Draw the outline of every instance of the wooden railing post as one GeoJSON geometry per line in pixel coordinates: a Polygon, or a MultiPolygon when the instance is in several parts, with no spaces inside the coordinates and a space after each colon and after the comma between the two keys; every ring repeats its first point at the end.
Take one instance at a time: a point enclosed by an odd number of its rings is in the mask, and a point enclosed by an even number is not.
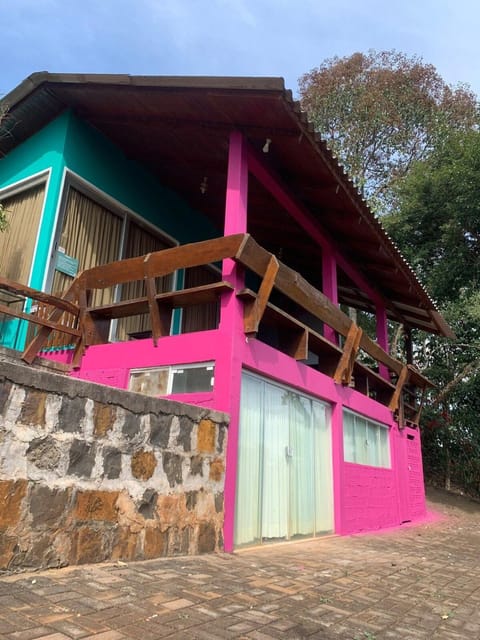
{"type": "Polygon", "coordinates": [[[249,301],[245,303],[244,320],[245,333],[256,333],[268,303],[272,289],[275,283],[275,279],[279,269],[279,263],[275,256],[272,254],[263,279],[257,295],[253,301],[249,301]]]}
{"type": "Polygon", "coordinates": [[[354,364],[360,344],[361,338],[363,333],[362,329],[352,322],[352,324],[348,332],[342,355],[334,375],[335,382],[339,384],[350,385],[354,364]]]}
{"type": "Polygon", "coordinates": [[[393,394],[389,404],[389,410],[395,411],[398,409],[401,397],[401,395],[404,385],[407,383],[409,375],[409,370],[408,365],[404,365],[398,377],[397,383],[393,394]]]}
{"type": "MultiPolygon", "coordinates": [[[[46,343],[51,332],[55,329],[61,330],[60,326],[54,326],[60,319],[65,310],[62,303],[73,303],[76,298],[76,282],[75,280],[60,300],[52,296],[48,296],[48,300],[55,307],[48,317],[48,323],[43,324],[35,337],[26,348],[21,356],[23,360],[30,364],[32,363],[40,350],[46,343]]],[[[78,307],[71,305],[72,308],[67,310],[71,313],[74,312],[78,315],[78,307]]],[[[29,293],[30,297],[34,297],[33,293],[29,293]]]]}

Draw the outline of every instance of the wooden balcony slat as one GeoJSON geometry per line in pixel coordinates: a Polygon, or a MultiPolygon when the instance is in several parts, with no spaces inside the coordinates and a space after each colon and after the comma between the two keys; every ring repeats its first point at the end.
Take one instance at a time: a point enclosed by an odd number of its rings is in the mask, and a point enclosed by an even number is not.
{"type": "Polygon", "coordinates": [[[45,293],[13,281],[4,277],[0,277],[0,290],[5,290],[11,293],[45,303],[49,305],[57,307],[62,310],[78,316],[79,309],[77,305],[65,299],[45,293]]]}
{"type": "Polygon", "coordinates": [[[363,333],[362,329],[355,324],[352,324],[351,326],[344,345],[343,352],[334,375],[335,382],[347,385],[351,384],[350,383],[355,361],[358,351],[361,339],[363,333]]]}
{"type": "MultiPolygon", "coordinates": [[[[216,301],[221,294],[226,291],[233,290],[233,286],[229,282],[223,281],[177,291],[164,292],[154,296],[157,303],[167,305],[171,308],[175,308],[191,306],[199,304],[207,304],[216,301]]],[[[133,299],[90,308],[89,310],[92,316],[97,317],[101,317],[109,319],[120,318],[149,313],[148,296],[133,299]]]]}
{"type": "Polygon", "coordinates": [[[26,320],[42,327],[68,334],[74,336],[79,337],[82,332],[78,329],[72,328],[35,315],[26,313],[21,311],[16,311],[6,305],[0,304],[0,313],[19,319],[26,320]]]}
{"type": "Polygon", "coordinates": [[[409,368],[405,364],[399,376],[391,399],[389,404],[389,408],[393,411],[396,411],[399,407],[399,406],[404,385],[406,384],[409,378],[409,368]]]}
{"type": "Polygon", "coordinates": [[[170,313],[166,313],[165,307],[161,310],[155,299],[156,293],[155,279],[152,277],[148,277],[145,281],[150,319],[152,331],[153,344],[156,347],[158,343],[158,339],[169,334],[170,326],[170,313]]]}
{"type": "Polygon", "coordinates": [[[409,372],[409,383],[413,384],[413,385],[422,389],[426,387],[433,388],[435,385],[419,371],[414,366],[409,364],[408,366],[409,372]]]}
{"type": "MultiPolygon", "coordinates": [[[[282,263],[279,263],[279,269],[276,280],[276,288],[292,300],[331,327],[343,336],[347,336],[353,321],[347,316],[321,292],[311,285],[297,272],[291,269],[282,263]]],[[[255,272],[258,276],[263,277],[267,269],[271,254],[257,244],[252,237],[248,236],[239,251],[236,258],[241,264],[255,272]]],[[[404,365],[390,356],[374,341],[364,333],[361,338],[360,347],[376,360],[384,364],[398,376],[404,365]]]]}
{"type": "Polygon", "coordinates": [[[247,301],[245,309],[245,333],[258,332],[258,327],[267,306],[275,281],[279,268],[279,263],[275,256],[271,254],[271,257],[266,272],[259,289],[258,295],[251,301],[247,301]]]}
{"type": "Polygon", "coordinates": [[[118,319],[136,315],[148,314],[149,310],[148,303],[148,297],[143,297],[91,308],[90,312],[93,317],[102,317],[108,319],[118,319]]]}
{"type": "Polygon", "coordinates": [[[395,389],[395,385],[394,384],[366,365],[357,360],[354,365],[353,372],[354,378],[363,377],[367,379],[369,383],[369,390],[384,391],[389,394],[386,398],[386,405],[390,399],[391,395],[395,389]]]}
{"type": "MultiPolygon", "coordinates": [[[[338,347],[316,332],[308,326],[273,304],[268,301],[263,315],[263,319],[267,325],[283,328],[291,333],[291,340],[287,341],[283,340],[284,345],[290,343],[289,354],[299,360],[308,359],[308,351],[310,350],[317,355],[327,355],[332,365],[329,369],[335,370],[338,360],[342,354],[342,350],[338,347]],[[296,348],[292,347],[291,344],[297,344],[296,348]],[[302,353],[304,357],[300,357],[302,353]],[[331,361],[333,357],[333,364],[331,361]]],[[[250,289],[244,289],[236,293],[238,297],[246,303],[252,303],[258,295],[250,289]]],[[[245,326],[246,332],[248,333],[248,325],[245,326]]]]}
{"type": "Polygon", "coordinates": [[[233,291],[233,285],[225,281],[211,283],[177,291],[168,292],[157,294],[156,298],[158,302],[168,301],[174,308],[180,307],[193,306],[199,304],[207,304],[216,301],[221,294],[227,291],[233,291]]]}
{"type": "MultiPolygon", "coordinates": [[[[40,329],[37,335],[27,346],[22,355],[22,359],[26,362],[30,364],[32,363],[40,350],[45,344],[52,330],[52,327],[45,324],[40,329]]],[[[75,279],[62,297],[63,302],[71,302],[78,298],[77,283],[75,279]]],[[[65,310],[56,305],[48,317],[48,322],[57,324],[65,310]]]]}

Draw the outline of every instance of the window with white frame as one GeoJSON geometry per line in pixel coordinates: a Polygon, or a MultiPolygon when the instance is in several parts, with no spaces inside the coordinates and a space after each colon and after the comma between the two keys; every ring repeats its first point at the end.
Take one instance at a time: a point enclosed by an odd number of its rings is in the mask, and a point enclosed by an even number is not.
{"type": "Polygon", "coordinates": [[[147,395],[156,396],[185,393],[208,392],[213,390],[214,380],[214,362],[169,366],[144,369],[135,369],[130,371],[129,390],[147,395]]]}
{"type": "Polygon", "coordinates": [[[344,409],[343,416],[344,461],[349,462],[377,467],[391,468],[390,455],[389,432],[388,426],[370,420],[358,414],[352,412],[344,409]]]}

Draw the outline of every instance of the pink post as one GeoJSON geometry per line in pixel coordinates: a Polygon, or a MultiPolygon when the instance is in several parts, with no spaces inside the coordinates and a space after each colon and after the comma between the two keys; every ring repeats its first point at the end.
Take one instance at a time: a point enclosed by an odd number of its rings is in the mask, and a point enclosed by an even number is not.
{"type": "MultiPolygon", "coordinates": [[[[377,304],[376,313],[376,324],[377,342],[387,354],[389,350],[388,337],[387,316],[385,306],[377,304]]],[[[383,364],[379,362],[379,372],[384,378],[389,379],[389,372],[387,367],[383,364]]]]}
{"type": "MultiPolygon", "coordinates": [[[[239,428],[239,411],[241,384],[242,361],[241,354],[244,340],[243,325],[243,307],[233,291],[222,298],[219,338],[215,375],[215,404],[217,408],[230,414],[226,462],[224,504],[225,513],[224,526],[224,547],[227,552],[233,551],[234,539],[234,522],[239,428]]],[[[247,213],[248,171],[245,140],[239,132],[232,132],[230,136],[225,217],[225,235],[247,232],[247,213]]],[[[234,285],[236,291],[244,287],[243,272],[233,260],[228,259],[223,261],[222,278],[234,285]]]]}
{"type": "MultiPolygon", "coordinates": [[[[338,304],[337,271],[337,266],[334,254],[330,249],[325,247],[322,251],[322,280],[323,292],[334,304],[338,304]]],[[[324,329],[324,336],[333,343],[337,343],[337,336],[335,330],[325,324],[324,329]]]]}
{"type": "Polygon", "coordinates": [[[341,402],[336,402],[332,407],[331,421],[332,437],[332,451],[333,491],[334,513],[334,532],[342,534],[344,529],[343,498],[344,485],[343,480],[344,458],[343,433],[343,408],[341,402]]]}

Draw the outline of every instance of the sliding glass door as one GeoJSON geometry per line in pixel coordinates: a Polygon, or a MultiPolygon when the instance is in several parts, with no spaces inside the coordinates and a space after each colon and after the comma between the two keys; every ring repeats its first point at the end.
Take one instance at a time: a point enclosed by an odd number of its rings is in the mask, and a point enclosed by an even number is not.
{"type": "Polygon", "coordinates": [[[235,545],[239,545],[269,542],[315,536],[333,530],[332,470],[331,457],[330,413],[328,405],[319,401],[251,374],[244,373],[242,383],[235,530],[235,545]]]}

